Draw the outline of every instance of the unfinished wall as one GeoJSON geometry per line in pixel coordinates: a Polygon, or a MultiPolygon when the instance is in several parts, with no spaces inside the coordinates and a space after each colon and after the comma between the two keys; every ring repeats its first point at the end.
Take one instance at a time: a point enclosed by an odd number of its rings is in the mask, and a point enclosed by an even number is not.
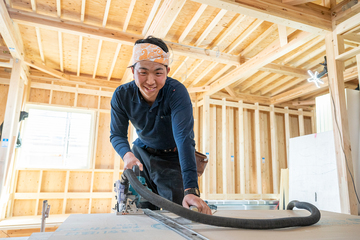
{"type": "MultiPolygon", "coordinates": [[[[115,202],[112,184],[120,177],[123,164],[119,157],[113,149],[109,139],[110,133],[110,102],[113,89],[103,89],[65,84],[58,85],[45,82],[32,82],[30,91],[28,103],[55,106],[59,106],[94,110],[96,114],[96,124],[94,150],[90,169],[77,170],[71,169],[63,169],[59,170],[49,169],[16,169],[15,176],[13,180],[14,188],[12,202],[6,217],[15,216],[41,215],[42,201],[46,199],[51,207],[50,214],[89,213],[109,213],[115,202]]],[[[1,101],[0,112],[0,117],[2,117],[3,107],[3,101],[1,101]]],[[[1,85],[0,89],[1,93],[7,90],[1,85]]]]}
{"type": "Polygon", "coordinates": [[[0,85],[0,124],[3,123],[4,119],[5,112],[7,100],[8,95],[9,85],[1,84],[0,85]]]}
{"type": "Polygon", "coordinates": [[[287,168],[287,153],[288,139],[302,135],[314,133],[313,112],[298,110],[292,110],[270,106],[260,106],[256,104],[249,104],[225,101],[225,100],[206,99],[197,103],[198,108],[194,111],[194,115],[199,117],[194,121],[203,126],[195,129],[197,144],[197,149],[209,156],[209,162],[205,173],[201,178],[201,190],[205,199],[279,199],[280,169],[287,168]]]}

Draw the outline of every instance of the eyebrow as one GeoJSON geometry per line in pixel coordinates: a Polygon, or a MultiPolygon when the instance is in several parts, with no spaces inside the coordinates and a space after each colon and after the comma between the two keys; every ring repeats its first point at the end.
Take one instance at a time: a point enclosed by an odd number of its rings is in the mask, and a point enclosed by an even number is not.
{"type": "MultiPolygon", "coordinates": [[[[139,67],[139,71],[140,69],[149,71],[150,70],[144,67],[139,67]]],[[[164,70],[164,69],[160,67],[156,69],[154,70],[156,71],[160,70],[164,70]]]]}

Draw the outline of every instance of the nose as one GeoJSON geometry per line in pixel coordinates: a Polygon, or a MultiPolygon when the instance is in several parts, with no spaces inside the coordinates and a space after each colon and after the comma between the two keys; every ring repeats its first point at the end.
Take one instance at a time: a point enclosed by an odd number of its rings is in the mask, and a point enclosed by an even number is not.
{"type": "Polygon", "coordinates": [[[151,86],[151,85],[155,84],[155,76],[152,74],[148,74],[147,78],[146,83],[151,86]]]}

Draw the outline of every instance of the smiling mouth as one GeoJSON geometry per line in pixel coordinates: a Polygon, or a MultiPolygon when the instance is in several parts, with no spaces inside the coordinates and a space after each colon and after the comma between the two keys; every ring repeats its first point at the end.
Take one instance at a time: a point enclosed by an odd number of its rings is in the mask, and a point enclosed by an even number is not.
{"type": "Polygon", "coordinates": [[[143,87],[148,91],[151,92],[155,90],[157,88],[155,87],[151,88],[147,87],[143,87]]]}

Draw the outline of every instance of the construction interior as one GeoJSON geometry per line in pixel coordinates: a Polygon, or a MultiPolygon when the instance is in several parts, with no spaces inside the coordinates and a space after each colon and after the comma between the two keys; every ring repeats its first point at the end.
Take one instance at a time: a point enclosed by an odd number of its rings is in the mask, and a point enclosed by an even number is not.
{"type": "MultiPolygon", "coordinates": [[[[171,50],[171,61],[169,76],[183,83],[187,88],[193,103],[196,149],[208,156],[209,162],[204,173],[199,180],[202,198],[210,201],[235,200],[270,204],[279,200],[278,210],[289,201],[289,166],[291,139],[319,133],[316,97],[328,94],[330,89],[334,145],[333,149],[338,180],[331,188],[338,190],[340,214],[334,217],[348,219],[353,216],[353,226],[334,226],[334,231],[350,234],[348,239],[359,236],[358,200],[355,192],[357,179],[355,167],[360,166],[360,154],[354,159],[353,151],[359,151],[360,145],[356,146],[350,141],[349,121],[345,89],[359,90],[360,68],[360,2],[352,0],[131,0],[0,0],[0,120],[3,124],[0,153],[0,215],[0,237],[27,237],[40,230],[43,201],[47,200],[51,207],[46,232],[54,232],[68,216],[75,214],[111,213],[115,203],[113,184],[123,173],[123,161],[110,144],[110,100],[115,89],[120,85],[133,80],[130,66],[134,41],[151,35],[164,39],[171,50]],[[27,142],[17,149],[16,144],[19,131],[22,138],[31,116],[19,123],[20,112],[31,109],[58,110],[91,114],[89,153],[84,167],[56,167],[38,164],[34,168],[20,160],[27,142]],[[309,82],[309,71],[321,73],[326,56],[328,73],[321,78],[322,83],[309,82]]],[[[130,124],[128,137],[130,142],[134,141],[134,129],[130,124]]],[[[360,136],[359,117],[351,115],[357,127],[360,136]]],[[[230,230],[228,239],[236,238],[236,233],[230,230]]],[[[324,213],[330,220],[332,213],[324,213]]]]}

